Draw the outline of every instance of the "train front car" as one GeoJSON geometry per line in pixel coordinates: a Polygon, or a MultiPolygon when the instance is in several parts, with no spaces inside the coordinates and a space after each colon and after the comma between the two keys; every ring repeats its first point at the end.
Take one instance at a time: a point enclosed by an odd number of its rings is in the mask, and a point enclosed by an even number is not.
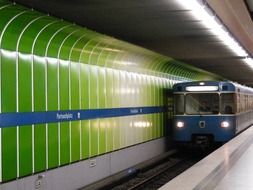
{"type": "Polygon", "coordinates": [[[204,82],[189,82],[176,84],[173,88],[174,92],[174,123],[173,127],[174,133],[174,141],[187,143],[192,142],[193,144],[206,145],[216,142],[224,142],[230,140],[236,133],[236,93],[237,87],[231,82],[206,81],[204,82]]]}

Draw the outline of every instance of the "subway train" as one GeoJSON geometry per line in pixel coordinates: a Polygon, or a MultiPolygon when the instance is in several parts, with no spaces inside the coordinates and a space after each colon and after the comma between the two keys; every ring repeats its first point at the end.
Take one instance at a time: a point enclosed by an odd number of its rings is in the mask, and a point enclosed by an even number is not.
{"type": "MultiPolygon", "coordinates": [[[[173,84],[180,82],[199,80],[221,80],[220,76],[192,67],[170,58],[145,49],[87,29],[82,27],[5,0],[0,0],[0,159],[0,184],[24,177],[32,177],[21,183],[17,183],[9,189],[15,189],[21,186],[33,190],[34,180],[39,180],[43,175],[37,179],[35,174],[47,171],[51,176],[46,178],[45,184],[52,189],[74,189],[78,186],[67,186],[73,184],[80,184],[84,185],[95,180],[95,176],[100,179],[127,167],[135,158],[137,163],[148,159],[148,155],[157,148],[145,152],[145,156],[137,156],[133,154],[145,149],[135,150],[135,146],[149,144],[165,137],[165,128],[163,124],[167,113],[167,102],[164,93],[165,89],[172,89],[173,84]],[[123,152],[131,149],[133,156],[124,162],[117,164],[119,160],[125,157],[123,152]],[[85,160],[90,161],[85,169],[76,164],[82,164],[85,160]],[[91,180],[88,175],[96,171],[91,180]],[[100,162],[96,163],[92,158],[99,160],[101,155],[100,162]],[[70,168],[75,165],[74,170],[70,168]],[[59,183],[64,185],[58,187],[59,183]],[[106,156],[110,154],[110,159],[106,156]],[[72,175],[67,177],[62,175],[72,175]],[[51,181],[54,185],[50,186],[51,181]]],[[[35,184],[44,184],[39,182],[35,184]]]]}
{"type": "Polygon", "coordinates": [[[253,122],[253,89],[239,84],[227,81],[195,81],[193,82],[187,82],[175,84],[173,87],[174,99],[174,105],[175,113],[174,111],[173,137],[174,141],[181,143],[191,143],[199,145],[206,145],[218,142],[225,142],[230,140],[236,135],[250,126],[253,122]]]}

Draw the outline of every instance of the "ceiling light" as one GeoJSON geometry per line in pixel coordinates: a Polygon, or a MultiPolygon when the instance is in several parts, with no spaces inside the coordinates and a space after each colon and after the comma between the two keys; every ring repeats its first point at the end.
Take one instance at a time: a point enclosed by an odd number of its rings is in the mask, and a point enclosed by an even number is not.
{"type": "Polygon", "coordinates": [[[250,57],[245,58],[244,60],[248,66],[250,66],[253,70],[253,59],[250,57]]]}
{"type": "Polygon", "coordinates": [[[216,36],[227,46],[234,52],[237,56],[244,57],[248,56],[248,54],[244,48],[239,44],[227,30],[217,17],[215,17],[212,11],[207,5],[202,2],[204,1],[196,0],[189,0],[185,1],[181,0],[177,1],[181,6],[188,10],[190,10],[192,15],[198,20],[200,20],[203,25],[207,28],[216,36]]]}

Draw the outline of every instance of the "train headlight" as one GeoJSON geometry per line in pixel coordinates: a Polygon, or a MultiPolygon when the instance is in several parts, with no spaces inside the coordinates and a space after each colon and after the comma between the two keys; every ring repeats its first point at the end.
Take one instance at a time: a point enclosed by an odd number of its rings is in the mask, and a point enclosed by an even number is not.
{"type": "Polygon", "coordinates": [[[184,127],[184,122],[178,121],[176,124],[177,127],[180,128],[184,127]]]}
{"type": "Polygon", "coordinates": [[[221,127],[226,128],[230,127],[229,126],[229,122],[225,121],[221,122],[221,127]]]}

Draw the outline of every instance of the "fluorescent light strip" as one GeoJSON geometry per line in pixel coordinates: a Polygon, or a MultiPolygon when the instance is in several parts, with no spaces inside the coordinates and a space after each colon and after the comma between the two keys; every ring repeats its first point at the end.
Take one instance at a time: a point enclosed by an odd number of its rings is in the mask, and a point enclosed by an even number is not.
{"type": "Polygon", "coordinates": [[[192,14],[196,19],[201,21],[201,22],[205,27],[209,28],[212,33],[216,36],[226,45],[238,56],[243,57],[245,57],[244,61],[253,69],[253,61],[252,57],[249,56],[247,52],[237,41],[230,33],[220,21],[215,17],[210,9],[204,3],[203,5],[203,1],[197,0],[191,0],[183,1],[181,0],[177,2],[183,7],[188,10],[190,10],[192,14]]]}
{"type": "Polygon", "coordinates": [[[253,59],[250,57],[245,58],[244,60],[248,66],[252,68],[253,70],[253,59]]]}
{"type": "Polygon", "coordinates": [[[218,86],[188,86],[187,88],[186,86],[186,91],[190,91],[194,92],[199,91],[217,91],[218,90],[218,86]]]}

